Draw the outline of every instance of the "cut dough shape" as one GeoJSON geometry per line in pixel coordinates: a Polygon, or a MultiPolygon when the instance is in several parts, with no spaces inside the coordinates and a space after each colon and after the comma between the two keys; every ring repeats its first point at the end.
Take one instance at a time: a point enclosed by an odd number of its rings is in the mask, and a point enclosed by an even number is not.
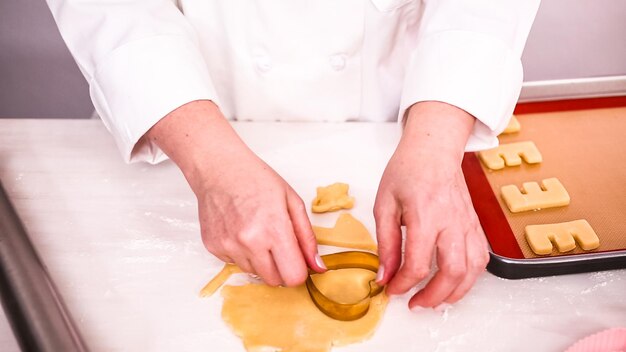
{"type": "MultiPolygon", "coordinates": [[[[368,312],[372,297],[382,293],[385,286],[378,285],[373,278],[369,283],[367,290],[363,296],[350,298],[346,300],[332,292],[328,295],[316,285],[315,275],[314,273],[306,280],[305,285],[314,304],[326,315],[336,320],[349,321],[353,321],[361,318],[368,312]]],[[[328,270],[336,270],[354,268],[368,270],[377,273],[380,265],[378,256],[374,254],[361,251],[346,251],[342,252],[324,255],[321,258],[328,270]]]]}
{"type": "Polygon", "coordinates": [[[502,134],[510,134],[519,132],[521,128],[521,126],[518,120],[515,116],[516,115],[512,115],[510,120],[508,124],[503,131],[502,134]]]}
{"type": "Polygon", "coordinates": [[[377,252],[377,246],[366,227],[358,220],[348,213],[342,213],[337,220],[335,226],[332,228],[313,226],[313,230],[315,234],[318,244],[340,247],[367,250],[377,252]]]}
{"type": "MultiPolygon", "coordinates": [[[[225,286],[222,290],[223,301],[222,318],[243,341],[245,348],[249,351],[313,351],[317,352],[330,351],[331,347],[349,344],[365,340],[373,334],[384,312],[388,299],[384,293],[373,297],[368,312],[364,317],[354,321],[343,321],[332,319],[321,312],[312,302],[306,289],[303,285],[294,288],[274,287],[258,284],[249,284],[242,286],[225,286]]],[[[313,276],[317,287],[326,295],[338,300],[351,300],[361,296],[369,290],[368,282],[376,275],[371,271],[359,269],[344,269],[313,276]]]]}
{"type": "Polygon", "coordinates": [[[528,243],[533,252],[539,255],[546,255],[551,253],[553,248],[552,243],[555,243],[559,252],[565,252],[575,249],[576,241],[583,250],[590,250],[598,248],[600,244],[599,239],[594,230],[586,220],[582,219],[573,221],[553,224],[531,225],[526,226],[525,231],[525,235],[528,243]]]}
{"type": "Polygon", "coordinates": [[[508,185],[501,187],[501,195],[510,211],[514,213],[532,210],[556,207],[564,206],[570,204],[570,199],[569,195],[564,187],[556,177],[542,180],[542,187],[536,182],[527,182],[523,183],[521,192],[516,185],[508,185]]]}
{"type": "Polygon", "coordinates": [[[349,185],[344,183],[337,183],[324,187],[317,187],[317,194],[312,203],[312,212],[316,213],[320,213],[352,208],[354,204],[354,198],[348,195],[349,185]]]}
{"type": "Polygon", "coordinates": [[[542,161],[542,157],[534,142],[530,141],[502,144],[495,148],[479,152],[479,156],[482,161],[489,169],[496,170],[502,169],[506,166],[513,166],[520,165],[523,159],[526,163],[531,164],[539,163],[542,161]]]}

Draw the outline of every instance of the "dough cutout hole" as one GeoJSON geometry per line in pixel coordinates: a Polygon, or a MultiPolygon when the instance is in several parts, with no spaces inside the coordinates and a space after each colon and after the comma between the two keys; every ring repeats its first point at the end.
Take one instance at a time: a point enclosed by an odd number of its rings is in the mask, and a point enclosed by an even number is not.
{"type": "Polygon", "coordinates": [[[523,159],[526,163],[531,164],[542,163],[542,156],[535,144],[531,141],[525,141],[523,142],[519,142],[503,144],[495,148],[479,152],[479,157],[484,164],[490,169],[495,170],[503,169],[505,166],[514,166],[521,165],[523,159]]]}
{"type": "Polygon", "coordinates": [[[598,248],[600,244],[599,239],[592,227],[586,220],[582,219],[573,221],[560,223],[535,225],[528,225],[525,229],[525,235],[528,243],[532,251],[539,255],[547,255],[551,253],[553,248],[552,242],[556,245],[558,251],[563,252],[572,251],[576,246],[576,242],[584,250],[592,250],[598,248]]]}
{"type": "Polygon", "coordinates": [[[565,206],[570,203],[570,196],[560,181],[556,178],[549,178],[541,181],[541,188],[537,182],[527,182],[523,183],[521,192],[516,185],[508,185],[501,187],[501,195],[507,206],[511,212],[515,213],[532,210],[565,206]]]}

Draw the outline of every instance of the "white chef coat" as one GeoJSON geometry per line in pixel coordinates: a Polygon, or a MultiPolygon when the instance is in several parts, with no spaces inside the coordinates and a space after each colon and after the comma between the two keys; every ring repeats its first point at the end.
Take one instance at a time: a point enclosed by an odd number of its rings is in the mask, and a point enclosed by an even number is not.
{"type": "Polygon", "coordinates": [[[503,130],[518,98],[522,80],[521,54],[540,0],[176,0],[47,0],[63,37],[90,86],[90,94],[96,109],[127,161],[158,162],[166,157],[156,145],[135,146],[149,128],[174,109],[191,101],[205,99],[214,101],[227,118],[235,120],[274,121],[387,121],[401,119],[408,107],[420,101],[439,101],[454,105],[472,114],[477,120],[466,149],[475,150],[497,146],[497,134],[503,130]]]}

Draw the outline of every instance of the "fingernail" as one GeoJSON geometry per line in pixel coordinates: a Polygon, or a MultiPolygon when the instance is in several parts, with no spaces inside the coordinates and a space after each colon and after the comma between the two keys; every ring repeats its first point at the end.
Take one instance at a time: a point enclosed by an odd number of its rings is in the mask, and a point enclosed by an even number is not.
{"type": "Polygon", "coordinates": [[[384,276],[384,266],[381,264],[378,269],[376,277],[376,282],[379,283],[383,280],[384,276]]]}
{"type": "Polygon", "coordinates": [[[327,270],[327,268],[324,263],[319,254],[316,254],[315,259],[315,261],[318,267],[323,268],[321,269],[327,270]]]}
{"type": "Polygon", "coordinates": [[[446,312],[444,311],[451,307],[452,307],[452,305],[444,302],[437,306],[433,308],[433,310],[439,313],[446,312]]]}
{"type": "Polygon", "coordinates": [[[424,311],[425,309],[424,307],[417,305],[416,305],[410,308],[411,313],[412,312],[415,313],[419,313],[424,311]]]}

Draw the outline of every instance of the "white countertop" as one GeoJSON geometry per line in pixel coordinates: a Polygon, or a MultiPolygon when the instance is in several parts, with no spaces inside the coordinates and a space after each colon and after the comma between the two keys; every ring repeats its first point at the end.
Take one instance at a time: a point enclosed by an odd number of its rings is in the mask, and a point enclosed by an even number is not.
{"type": "MultiPolygon", "coordinates": [[[[219,295],[204,300],[198,297],[199,290],[221,267],[221,263],[206,252],[200,241],[195,199],[177,168],[170,161],[154,166],[143,164],[125,165],[101,122],[92,120],[0,120],[0,178],[90,349],[94,351],[241,351],[244,347],[220,319],[221,299],[219,295]]],[[[425,311],[415,315],[406,309],[407,296],[393,298],[376,335],[364,343],[335,349],[339,351],[561,351],[580,338],[606,328],[626,325],[626,270],[621,270],[554,277],[509,281],[484,273],[466,299],[443,312],[425,311]]],[[[282,175],[308,204],[315,195],[315,187],[339,181],[349,183],[357,202],[352,214],[374,231],[372,208],[378,182],[387,160],[393,151],[399,132],[396,124],[346,123],[342,124],[239,123],[234,126],[256,152],[282,175]]],[[[0,322],[0,351],[17,350],[6,322],[0,322]]],[[[338,214],[311,216],[312,223],[324,226],[332,224],[338,214]]]]}

